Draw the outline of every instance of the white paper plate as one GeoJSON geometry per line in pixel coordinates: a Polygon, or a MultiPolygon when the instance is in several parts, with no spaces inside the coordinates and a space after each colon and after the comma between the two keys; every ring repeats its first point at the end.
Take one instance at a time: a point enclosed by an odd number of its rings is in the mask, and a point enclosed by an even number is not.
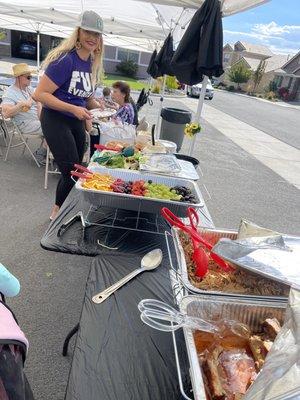
{"type": "Polygon", "coordinates": [[[112,109],[108,109],[102,110],[99,108],[94,109],[90,110],[91,114],[92,114],[94,119],[101,119],[108,118],[116,114],[116,110],[112,109]]]}

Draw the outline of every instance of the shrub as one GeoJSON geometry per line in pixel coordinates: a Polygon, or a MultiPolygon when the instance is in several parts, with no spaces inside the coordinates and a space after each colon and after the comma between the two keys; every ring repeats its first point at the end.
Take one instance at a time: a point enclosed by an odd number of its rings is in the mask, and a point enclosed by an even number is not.
{"type": "Polygon", "coordinates": [[[227,90],[231,92],[235,91],[235,87],[232,85],[231,85],[227,87],[227,90]]]}
{"type": "Polygon", "coordinates": [[[276,93],[272,91],[270,91],[266,93],[265,96],[266,99],[273,101],[276,99],[276,93]]]}
{"type": "Polygon", "coordinates": [[[126,60],[128,61],[123,61],[119,63],[116,67],[116,70],[127,77],[135,78],[138,70],[138,66],[135,62],[131,60],[126,60]]]}
{"type": "Polygon", "coordinates": [[[151,91],[152,93],[159,94],[160,92],[160,86],[157,84],[156,84],[152,87],[151,91]]]}
{"type": "Polygon", "coordinates": [[[166,87],[169,89],[178,89],[178,82],[175,76],[167,76],[166,79],[166,87]]]}
{"type": "Polygon", "coordinates": [[[278,90],[278,94],[280,98],[284,100],[288,100],[289,96],[289,90],[287,88],[283,87],[282,87],[278,90]]]}

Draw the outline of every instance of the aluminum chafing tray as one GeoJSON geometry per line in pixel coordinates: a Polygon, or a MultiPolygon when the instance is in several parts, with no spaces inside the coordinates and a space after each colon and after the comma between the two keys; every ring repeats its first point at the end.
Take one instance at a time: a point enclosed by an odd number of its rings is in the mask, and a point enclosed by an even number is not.
{"type": "MultiPolygon", "coordinates": [[[[179,230],[176,228],[172,228],[172,234],[173,236],[177,259],[178,259],[179,271],[183,285],[190,291],[194,293],[204,294],[208,295],[229,296],[241,298],[257,299],[275,301],[273,300],[287,302],[288,298],[287,296],[268,296],[258,295],[244,294],[224,292],[220,291],[212,290],[211,291],[198,288],[189,280],[187,265],[184,252],[179,237],[179,230]]],[[[228,238],[233,240],[237,238],[237,231],[230,230],[226,230],[210,228],[198,227],[199,231],[203,237],[213,245],[217,243],[220,238],[228,238]]]]}
{"type": "Polygon", "coordinates": [[[79,179],[76,183],[76,189],[82,191],[85,200],[90,203],[96,206],[118,208],[142,212],[155,213],[159,213],[162,207],[167,207],[174,213],[180,216],[186,216],[186,209],[191,206],[195,208],[203,207],[204,205],[200,190],[195,182],[185,179],[144,173],[139,176],[134,172],[115,169],[110,169],[103,167],[90,167],[91,171],[105,174],[109,174],[114,177],[129,181],[133,181],[141,179],[146,180],[151,180],[155,183],[167,185],[171,187],[176,186],[184,186],[189,188],[197,199],[197,203],[193,204],[185,202],[181,202],[135,196],[129,194],[109,192],[90,189],[86,189],[81,186],[82,180],[79,179]]]}
{"type": "MultiPolygon", "coordinates": [[[[180,303],[180,311],[190,316],[213,320],[217,320],[226,318],[247,324],[253,332],[259,331],[261,322],[267,318],[274,317],[278,319],[281,324],[283,324],[287,303],[283,302],[266,301],[246,299],[240,299],[237,304],[236,299],[225,296],[222,297],[218,296],[197,295],[195,296],[187,296],[182,299],[180,303]]],[[[192,329],[184,328],[184,334],[190,365],[190,372],[194,395],[194,400],[208,400],[207,395],[206,397],[202,370],[199,361],[192,329]]]]}

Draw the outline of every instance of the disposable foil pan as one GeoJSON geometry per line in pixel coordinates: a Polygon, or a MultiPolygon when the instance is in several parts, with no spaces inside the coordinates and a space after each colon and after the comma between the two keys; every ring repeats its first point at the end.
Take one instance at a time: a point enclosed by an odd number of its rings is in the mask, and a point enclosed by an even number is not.
{"type": "MultiPolygon", "coordinates": [[[[287,297],[283,296],[266,296],[258,295],[242,294],[226,292],[211,290],[211,291],[198,288],[192,284],[192,283],[189,279],[186,261],[184,251],[181,244],[179,237],[179,230],[176,228],[172,228],[172,231],[178,264],[180,269],[181,279],[184,286],[190,291],[196,293],[203,294],[229,296],[241,298],[259,299],[266,300],[287,301],[287,297]]],[[[209,242],[213,245],[217,243],[220,238],[228,238],[234,240],[237,238],[237,231],[229,230],[225,230],[210,228],[198,227],[199,233],[209,242]]]]}
{"type": "MultiPolygon", "coordinates": [[[[187,296],[182,299],[180,303],[180,311],[190,316],[213,320],[217,321],[225,318],[243,323],[249,326],[250,330],[254,332],[259,331],[261,322],[267,318],[277,318],[280,323],[283,324],[287,303],[283,302],[278,302],[244,299],[240,299],[237,303],[236,299],[225,296],[221,297],[217,296],[212,296],[199,295],[195,296],[187,296]]],[[[184,328],[184,334],[190,365],[190,372],[194,395],[194,400],[209,400],[206,396],[202,370],[199,361],[192,329],[184,328]]]]}
{"type": "Polygon", "coordinates": [[[178,186],[184,186],[190,189],[195,197],[197,202],[195,205],[187,202],[182,202],[134,196],[129,194],[109,192],[90,189],[86,189],[81,186],[82,180],[79,179],[76,183],[76,188],[82,192],[85,200],[93,205],[98,206],[124,209],[129,210],[152,213],[158,213],[162,207],[168,207],[174,214],[181,216],[186,216],[186,209],[192,206],[195,208],[203,207],[204,205],[200,190],[194,181],[178,178],[145,173],[138,177],[136,173],[126,170],[111,169],[100,167],[96,167],[90,168],[91,171],[105,174],[109,174],[114,177],[129,181],[134,181],[140,179],[146,180],[151,180],[155,183],[167,185],[171,187],[178,186]]]}

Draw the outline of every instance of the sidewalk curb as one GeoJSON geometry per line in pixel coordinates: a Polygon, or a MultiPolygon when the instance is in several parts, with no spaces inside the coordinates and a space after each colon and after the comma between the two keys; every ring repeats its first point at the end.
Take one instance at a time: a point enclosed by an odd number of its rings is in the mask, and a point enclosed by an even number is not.
{"type": "MultiPolygon", "coordinates": [[[[184,99],[188,97],[185,95],[178,95],[168,94],[164,94],[163,98],[175,98],[184,99]]],[[[150,93],[150,96],[153,97],[162,97],[162,94],[150,93]]],[[[141,92],[136,90],[131,90],[131,93],[138,94],[141,92]]]]}
{"type": "Polygon", "coordinates": [[[276,105],[282,107],[288,108],[295,109],[300,111],[300,104],[299,106],[286,103],[280,101],[278,102],[272,102],[268,100],[261,98],[253,96],[250,96],[246,94],[241,93],[231,92],[228,91],[215,88],[214,89],[215,91],[220,92],[225,92],[233,95],[240,96],[248,98],[257,100],[270,104],[276,105]]]}

